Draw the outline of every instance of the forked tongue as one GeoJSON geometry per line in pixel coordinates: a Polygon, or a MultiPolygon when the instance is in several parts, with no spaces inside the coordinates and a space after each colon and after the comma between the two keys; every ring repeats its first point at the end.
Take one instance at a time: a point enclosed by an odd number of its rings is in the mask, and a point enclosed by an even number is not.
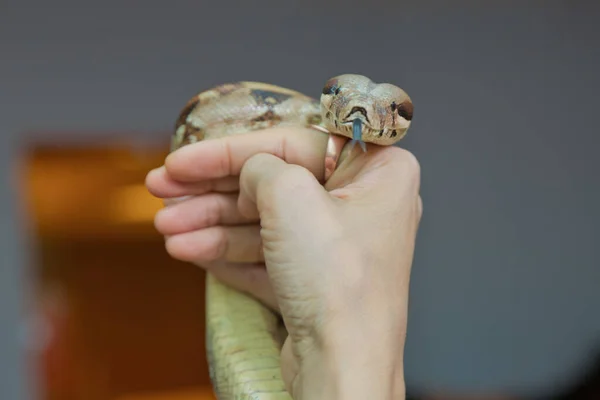
{"type": "Polygon", "coordinates": [[[351,152],[353,148],[357,142],[358,142],[363,152],[366,152],[366,144],[361,140],[362,136],[362,123],[360,119],[356,118],[353,122],[353,135],[352,140],[350,144],[350,150],[351,152]]]}

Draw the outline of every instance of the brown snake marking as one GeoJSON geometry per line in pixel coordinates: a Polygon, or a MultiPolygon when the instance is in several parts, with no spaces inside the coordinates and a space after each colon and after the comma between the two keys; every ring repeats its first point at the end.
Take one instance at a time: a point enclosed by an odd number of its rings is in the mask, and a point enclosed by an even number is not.
{"type": "MultiPolygon", "coordinates": [[[[265,83],[253,82],[227,83],[199,93],[187,102],[177,118],[171,144],[171,151],[188,144],[204,140],[246,133],[275,126],[316,126],[354,140],[380,145],[393,145],[404,137],[412,121],[413,111],[412,101],[402,89],[390,84],[377,84],[360,75],[340,75],[326,81],[319,101],[293,90],[265,83]]],[[[282,341],[278,316],[251,297],[227,287],[208,274],[206,286],[206,347],[210,374],[215,393],[220,400],[290,400],[282,380],[279,359],[282,341]]]]}
{"type": "Polygon", "coordinates": [[[239,134],[280,125],[319,126],[334,134],[341,135],[356,140],[381,145],[391,145],[403,138],[412,121],[413,105],[409,96],[399,87],[387,83],[377,84],[363,76],[346,74],[329,79],[325,84],[321,94],[320,101],[293,90],[265,83],[255,82],[241,82],[224,84],[202,92],[190,99],[180,113],[177,119],[171,150],[192,143],[207,139],[239,134]],[[360,137],[353,137],[353,123],[356,119],[360,124],[360,137]]]}

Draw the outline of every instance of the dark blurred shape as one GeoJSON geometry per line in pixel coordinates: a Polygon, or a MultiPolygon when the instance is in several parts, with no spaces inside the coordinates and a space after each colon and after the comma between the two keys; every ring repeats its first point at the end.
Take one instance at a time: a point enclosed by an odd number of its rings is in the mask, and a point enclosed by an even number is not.
{"type": "Polygon", "coordinates": [[[599,349],[582,376],[571,385],[562,393],[552,398],[552,400],[596,400],[600,399],[600,349],[599,349]]]}

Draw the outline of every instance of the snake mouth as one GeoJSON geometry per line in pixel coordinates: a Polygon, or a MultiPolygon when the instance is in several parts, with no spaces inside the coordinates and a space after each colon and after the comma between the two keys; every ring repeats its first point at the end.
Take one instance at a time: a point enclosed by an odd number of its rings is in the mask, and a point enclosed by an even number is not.
{"type": "Polygon", "coordinates": [[[353,106],[351,109],[341,121],[343,125],[349,124],[356,125],[359,120],[362,126],[367,127],[370,125],[370,122],[367,110],[361,106],[353,106]]]}
{"type": "Polygon", "coordinates": [[[365,132],[373,130],[369,123],[362,118],[358,117],[356,117],[351,119],[343,120],[339,123],[339,125],[347,127],[347,129],[353,129],[353,130],[358,128],[357,123],[360,127],[361,131],[365,132]]]}
{"type": "Polygon", "coordinates": [[[342,120],[340,123],[340,125],[353,125],[357,119],[361,124],[366,127],[370,127],[370,126],[367,121],[366,121],[361,118],[357,117],[357,118],[348,119],[346,120],[342,120]]]}
{"type": "Polygon", "coordinates": [[[369,119],[367,111],[364,107],[360,106],[354,106],[346,116],[345,119],[354,121],[355,119],[359,118],[369,123],[369,119]],[[352,118],[350,117],[355,116],[352,118]]]}
{"type": "Polygon", "coordinates": [[[351,127],[356,119],[360,119],[364,129],[372,129],[368,115],[367,111],[364,107],[360,106],[354,106],[342,119],[338,112],[336,112],[329,107],[327,107],[325,112],[326,118],[333,122],[337,126],[347,126],[351,127]]]}

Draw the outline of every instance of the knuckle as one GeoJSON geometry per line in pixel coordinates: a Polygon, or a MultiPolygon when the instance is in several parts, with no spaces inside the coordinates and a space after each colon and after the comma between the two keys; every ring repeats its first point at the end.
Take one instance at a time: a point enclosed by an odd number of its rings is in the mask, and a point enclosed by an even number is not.
{"type": "Polygon", "coordinates": [[[265,282],[266,274],[266,270],[261,268],[246,268],[241,271],[250,289],[260,289],[260,286],[265,282]]]}
{"type": "Polygon", "coordinates": [[[392,161],[407,179],[407,183],[414,185],[418,187],[420,182],[421,176],[421,168],[420,163],[415,155],[411,152],[407,150],[398,147],[394,147],[392,152],[393,161],[392,161]]]}
{"type": "Polygon", "coordinates": [[[219,168],[219,172],[224,175],[231,175],[232,165],[234,159],[231,144],[229,141],[226,140],[221,142],[221,154],[219,168]]]}
{"type": "Polygon", "coordinates": [[[399,158],[402,163],[405,170],[414,176],[418,177],[421,171],[421,167],[419,162],[416,156],[411,152],[405,149],[400,149],[401,151],[399,155],[399,158]]]}
{"type": "Polygon", "coordinates": [[[227,253],[228,247],[229,242],[227,233],[225,228],[220,227],[215,227],[210,230],[211,234],[213,240],[207,242],[209,243],[206,249],[206,255],[205,255],[207,259],[213,261],[217,260],[222,257],[227,253]]]}
{"type": "Polygon", "coordinates": [[[227,212],[227,207],[226,200],[222,197],[217,194],[213,194],[210,198],[209,206],[205,208],[205,220],[206,226],[214,226],[220,223],[224,214],[227,212]]]}

